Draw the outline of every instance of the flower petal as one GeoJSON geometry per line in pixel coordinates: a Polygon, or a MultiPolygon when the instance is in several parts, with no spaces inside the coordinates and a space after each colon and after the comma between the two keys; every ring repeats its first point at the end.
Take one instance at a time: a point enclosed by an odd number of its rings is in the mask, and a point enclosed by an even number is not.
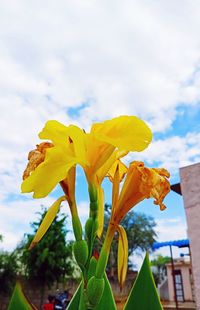
{"type": "Polygon", "coordinates": [[[116,170],[118,169],[119,173],[119,181],[120,183],[123,179],[128,170],[125,164],[123,164],[118,158],[113,164],[109,170],[107,175],[109,178],[111,182],[113,182],[116,170]]]}
{"type": "Polygon", "coordinates": [[[22,193],[34,192],[33,198],[41,198],[47,196],[59,182],[63,180],[67,175],[69,169],[77,163],[77,159],[68,155],[68,148],[66,147],[57,146],[47,149],[46,154],[45,160],[34,170],[28,178],[24,180],[21,186],[22,193]]]}
{"type": "Polygon", "coordinates": [[[128,242],[126,232],[124,228],[122,226],[118,225],[117,229],[119,234],[118,251],[118,280],[120,284],[120,288],[122,289],[126,278],[128,263],[128,242]]]}
{"type": "Polygon", "coordinates": [[[114,150],[113,146],[107,143],[100,141],[92,134],[87,134],[86,137],[86,146],[87,152],[86,156],[87,160],[87,166],[84,167],[84,168],[88,182],[93,182],[94,176],[99,168],[101,168],[106,162],[112,154],[114,150]]]}
{"type": "Polygon", "coordinates": [[[117,206],[114,211],[114,219],[118,224],[121,220],[129,210],[141,201],[147,198],[154,198],[154,204],[159,205],[161,210],[165,210],[165,205],[163,204],[163,200],[170,190],[170,184],[167,179],[169,176],[169,172],[164,169],[149,168],[145,167],[143,162],[134,161],[129,166],[125,180],[119,196],[119,200],[117,206]]]}
{"type": "Polygon", "coordinates": [[[85,163],[86,157],[86,144],[85,138],[86,140],[86,135],[83,130],[82,130],[78,127],[74,125],[65,126],[59,122],[54,120],[51,120],[46,122],[45,126],[41,132],[39,133],[39,137],[42,139],[47,139],[52,141],[55,145],[60,144],[58,145],[73,143],[74,153],[74,155],[78,158],[80,162],[85,163]]]}
{"type": "Polygon", "coordinates": [[[29,247],[29,249],[32,249],[42,238],[45,234],[55,218],[59,210],[61,202],[67,199],[66,198],[65,196],[62,196],[53,203],[53,204],[48,210],[43,220],[36,233],[36,234],[29,247]]]}
{"type": "Polygon", "coordinates": [[[152,139],[152,135],[151,131],[145,122],[135,116],[120,116],[106,121],[102,123],[97,123],[92,126],[91,132],[94,133],[99,140],[106,142],[116,147],[120,150],[135,151],[142,151],[148,146],[152,139]]]}

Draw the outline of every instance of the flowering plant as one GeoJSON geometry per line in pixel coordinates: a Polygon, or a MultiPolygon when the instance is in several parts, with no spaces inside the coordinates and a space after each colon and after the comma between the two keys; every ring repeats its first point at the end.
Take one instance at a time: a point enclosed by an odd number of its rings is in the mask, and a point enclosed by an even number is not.
{"type": "MultiPolygon", "coordinates": [[[[126,213],[138,203],[147,198],[154,198],[154,204],[159,205],[161,210],[166,209],[163,200],[170,189],[168,170],[161,168],[146,168],[143,162],[133,161],[128,167],[122,162],[122,158],[130,152],[139,152],[147,148],[152,138],[152,134],[145,122],[134,116],[120,116],[104,122],[93,124],[89,133],[74,125],[66,126],[54,120],[48,121],[38,136],[42,139],[48,140],[37,145],[35,149],[29,153],[27,166],[23,175],[23,180],[21,188],[23,193],[33,192],[33,198],[46,197],[59,183],[64,195],[57,199],[49,209],[30,246],[30,250],[40,241],[50,226],[57,214],[63,201],[67,201],[70,209],[75,240],[73,247],[74,255],[82,273],[82,280],[67,309],[71,310],[94,309],[116,309],[115,303],[109,282],[105,272],[109,255],[110,248],[114,235],[118,233],[118,278],[121,289],[126,278],[128,255],[128,242],[125,229],[120,224],[126,213]],[[85,173],[89,196],[89,214],[83,231],[83,229],[79,216],[79,209],[77,205],[75,191],[77,165],[81,166],[85,173]],[[98,259],[93,255],[95,238],[101,238],[104,218],[104,192],[102,183],[107,176],[112,184],[112,210],[105,238],[98,259]]],[[[149,266],[148,255],[146,255],[142,267],[123,309],[162,309],[153,280],[149,266]]]]}

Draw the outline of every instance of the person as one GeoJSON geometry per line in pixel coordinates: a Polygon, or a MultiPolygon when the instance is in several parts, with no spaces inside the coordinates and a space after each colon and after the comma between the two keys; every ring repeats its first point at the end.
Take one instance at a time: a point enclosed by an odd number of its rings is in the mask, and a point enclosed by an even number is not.
{"type": "Polygon", "coordinates": [[[49,295],[48,298],[48,302],[46,303],[42,306],[42,310],[54,310],[55,297],[51,295],[49,295]]]}
{"type": "Polygon", "coordinates": [[[57,296],[56,294],[55,301],[55,310],[59,310],[60,309],[65,310],[67,306],[68,305],[70,300],[70,296],[69,289],[63,292],[58,294],[57,296]]]}

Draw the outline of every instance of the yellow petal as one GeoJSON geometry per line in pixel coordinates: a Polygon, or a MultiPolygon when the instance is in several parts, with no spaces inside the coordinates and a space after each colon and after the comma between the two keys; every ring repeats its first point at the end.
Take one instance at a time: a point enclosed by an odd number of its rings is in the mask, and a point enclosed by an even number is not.
{"type": "Polygon", "coordinates": [[[96,172],[99,183],[100,184],[101,184],[105,176],[107,176],[108,173],[114,162],[116,161],[117,151],[114,151],[111,155],[105,162],[97,171],[98,172],[96,172]]]}
{"type": "Polygon", "coordinates": [[[55,218],[59,210],[61,202],[67,199],[66,198],[65,196],[62,196],[53,203],[53,204],[48,210],[43,220],[36,233],[36,234],[29,247],[29,249],[32,249],[42,238],[45,234],[55,218]]]}
{"type": "Polygon", "coordinates": [[[100,238],[102,234],[104,225],[104,191],[102,187],[100,186],[99,185],[98,192],[98,217],[97,215],[98,221],[98,225],[97,236],[100,238]]]}
{"type": "Polygon", "coordinates": [[[92,126],[91,132],[95,134],[96,137],[100,140],[108,143],[116,147],[120,150],[133,151],[142,151],[148,146],[152,139],[152,135],[151,131],[145,122],[135,116],[120,116],[106,121],[102,123],[97,123],[92,126]]]}
{"type": "Polygon", "coordinates": [[[128,242],[126,232],[124,228],[121,226],[119,224],[117,229],[119,234],[118,253],[118,280],[120,284],[120,288],[122,289],[126,278],[128,263],[128,242]]]}
{"type": "Polygon", "coordinates": [[[117,168],[119,172],[119,182],[121,182],[122,181],[124,177],[127,172],[127,168],[125,164],[123,164],[118,158],[113,164],[109,170],[107,175],[109,178],[111,182],[113,182],[115,173],[116,171],[117,168]]]}
{"type": "Polygon", "coordinates": [[[76,167],[72,167],[68,172],[67,176],[64,180],[60,182],[60,184],[66,196],[67,201],[68,201],[70,207],[76,201],[75,198],[75,191],[76,173],[76,167]]]}
{"type": "Polygon", "coordinates": [[[47,121],[44,127],[40,133],[39,134],[40,139],[46,139],[51,140],[54,144],[61,143],[65,143],[67,142],[68,132],[68,127],[55,120],[50,120],[48,121],[47,121]]]}
{"type": "Polygon", "coordinates": [[[66,126],[57,121],[53,120],[51,120],[46,123],[44,129],[39,133],[39,137],[42,139],[47,139],[52,141],[55,145],[60,144],[60,145],[65,144],[73,143],[74,156],[76,156],[76,157],[80,159],[78,160],[85,163],[86,157],[86,145],[85,138],[86,140],[86,135],[83,130],[82,130],[78,127],[74,125],[66,126]]]}
{"type": "Polygon", "coordinates": [[[86,156],[87,160],[87,166],[84,167],[87,179],[91,184],[93,181],[94,176],[98,169],[102,167],[112,154],[114,150],[113,146],[107,143],[97,140],[93,134],[87,134],[86,137],[86,146],[87,152],[86,156]]]}
{"type": "Polygon", "coordinates": [[[113,210],[112,213],[116,207],[118,199],[119,193],[120,178],[119,169],[119,165],[117,165],[115,169],[114,175],[113,178],[112,196],[112,206],[113,210]]]}
{"type": "Polygon", "coordinates": [[[28,178],[24,180],[21,186],[22,193],[34,192],[33,198],[40,198],[44,197],[50,193],[57,184],[61,181],[66,178],[67,175],[70,168],[76,164],[77,159],[68,155],[68,148],[66,147],[57,146],[47,149],[46,154],[45,160],[34,170],[28,178]]]}

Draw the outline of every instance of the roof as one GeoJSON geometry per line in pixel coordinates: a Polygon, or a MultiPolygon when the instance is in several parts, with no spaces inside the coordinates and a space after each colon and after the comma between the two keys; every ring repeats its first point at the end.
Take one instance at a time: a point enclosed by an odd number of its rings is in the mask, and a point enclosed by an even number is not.
{"type": "Polygon", "coordinates": [[[176,184],[171,185],[171,190],[172,190],[177,193],[177,194],[182,195],[180,183],[176,183],[176,184]]]}
{"type": "Polygon", "coordinates": [[[176,246],[180,248],[187,247],[189,247],[189,239],[184,239],[180,240],[169,241],[163,242],[154,242],[153,245],[153,250],[159,249],[160,247],[169,246],[176,246]]]}

